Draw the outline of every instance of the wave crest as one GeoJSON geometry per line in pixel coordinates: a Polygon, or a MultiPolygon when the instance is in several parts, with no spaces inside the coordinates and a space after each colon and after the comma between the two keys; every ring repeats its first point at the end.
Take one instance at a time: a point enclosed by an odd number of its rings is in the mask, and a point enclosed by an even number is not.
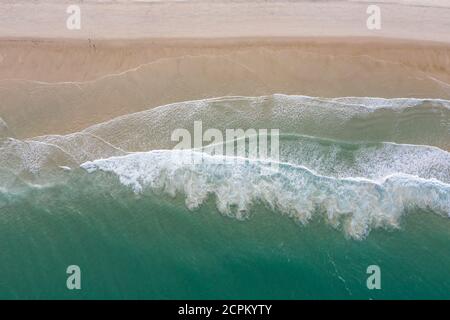
{"type": "Polygon", "coordinates": [[[247,219],[251,206],[259,202],[305,224],[316,214],[323,213],[326,219],[332,226],[343,229],[346,235],[356,239],[361,239],[368,235],[372,228],[385,227],[398,227],[402,215],[408,208],[419,208],[432,211],[446,217],[450,217],[450,185],[434,179],[426,179],[404,174],[395,174],[376,180],[361,178],[338,178],[319,175],[305,167],[286,163],[280,163],[277,170],[273,169],[270,161],[253,160],[244,158],[229,158],[221,156],[213,156],[189,150],[160,150],[86,162],[80,166],[89,172],[102,171],[114,173],[124,185],[130,186],[136,193],[141,193],[148,189],[174,196],[178,193],[184,194],[186,206],[192,210],[200,206],[211,195],[215,196],[217,208],[222,214],[239,219],[247,219]]]}

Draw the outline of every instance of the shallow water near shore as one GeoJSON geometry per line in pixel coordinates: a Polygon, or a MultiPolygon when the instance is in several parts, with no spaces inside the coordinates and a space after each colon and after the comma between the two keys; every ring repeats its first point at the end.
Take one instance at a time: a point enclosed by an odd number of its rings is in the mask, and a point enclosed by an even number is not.
{"type": "Polygon", "coordinates": [[[0,297],[5,298],[178,299],[356,299],[413,299],[450,298],[450,207],[449,101],[436,99],[318,98],[303,96],[272,95],[260,97],[228,97],[182,102],[123,116],[69,135],[52,135],[23,140],[12,137],[5,121],[0,142],[0,297]],[[183,127],[192,132],[192,124],[201,118],[204,128],[279,129],[279,158],[256,159],[212,155],[196,150],[172,150],[175,142],[170,140],[172,130],[183,127]],[[77,264],[81,269],[81,290],[68,291],[66,267],[77,264]],[[381,271],[381,290],[368,290],[367,285],[367,267],[378,265],[381,271]],[[197,158],[202,161],[183,161],[197,158]]]}

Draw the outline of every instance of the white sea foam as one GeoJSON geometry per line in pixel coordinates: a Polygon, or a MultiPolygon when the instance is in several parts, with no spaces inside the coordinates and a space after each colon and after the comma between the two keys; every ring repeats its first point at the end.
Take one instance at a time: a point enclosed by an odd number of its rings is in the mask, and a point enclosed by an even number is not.
{"type": "Polygon", "coordinates": [[[170,140],[171,134],[175,128],[192,129],[193,121],[201,119],[204,128],[216,128],[224,132],[229,128],[240,128],[245,130],[249,128],[280,128],[280,159],[285,162],[306,166],[321,174],[338,178],[356,176],[374,179],[397,173],[404,173],[428,179],[435,178],[446,183],[450,183],[450,154],[444,150],[449,150],[450,132],[449,112],[450,100],[404,98],[392,99],[360,97],[325,98],[276,94],[271,96],[251,97],[224,97],[175,103],[137,113],[122,116],[105,123],[98,124],[80,132],[64,135],[51,135],[38,137],[25,141],[6,139],[1,143],[0,167],[9,170],[15,168],[37,174],[43,165],[54,164],[60,166],[78,164],[96,159],[124,155],[128,152],[146,151],[173,148],[174,142],[170,140]],[[380,141],[395,141],[395,143],[380,141]]]}
{"type": "Polygon", "coordinates": [[[450,183],[450,153],[436,147],[416,145],[389,143],[355,143],[326,139],[319,139],[315,137],[292,135],[286,135],[280,137],[280,160],[290,163],[305,166],[323,175],[341,178],[356,176],[372,179],[379,179],[392,174],[401,173],[417,176],[428,179],[434,178],[446,183],[450,183]]]}
{"type": "Polygon", "coordinates": [[[121,183],[132,188],[135,192],[140,193],[150,190],[161,192],[174,196],[179,193],[184,195],[186,206],[190,209],[198,208],[210,195],[215,196],[217,209],[223,214],[240,219],[247,218],[252,205],[259,202],[278,212],[285,214],[303,223],[308,222],[316,213],[323,213],[329,223],[335,227],[341,227],[347,235],[359,239],[364,238],[372,228],[383,227],[398,227],[402,215],[410,208],[419,208],[432,211],[446,217],[450,217],[450,185],[434,179],[424,179],[413,175],[395,174],[376,180],[361,178],[337,178],[320,175],[304,167],[287,163],[280,163],[278,170],[273,170],[268,162],[239,158],[229,158],[221,156],[212,156],[187,150],[160,150],[86,162],[80,166],[91,173],[99,170],[113,173],[119,177],[121,183]],[[191,161],[192,157],[202,157],[203,162],[191,161]]]}
{"type": "Polygon", "coordinates": [[[70,156],[57,146],[37,141],[24,141],[12,138],[8,138],[0,142],[0,168],[7,170],[16,174],[26,173],[35,174],[39,172],[43,169],[48,169],[53,167],[56,165],[72,165],[76,163],[70,156]]]}
{"type": "Polygon", "coordinates": [[[170,141],[171,132],[177,128],[192,129],[194,121],[202,120],[204,128],[215,128],[222,130],[229,128],[280,129],[281,134],[296,134],[350,141],[390,141],[406,144],[432,145],[448,150],[450,126],[449,118],[450,101],[435,99],[421,99],[405,98],[391,99],[359,97],[327,98],[276,94],[271,96],[251,97],[224,97],[175,103],[124,116],[87,128],[84,132],[92,134],[126,151],[148,151],[154,149],[172,148],[174,143],[170,141]]]}

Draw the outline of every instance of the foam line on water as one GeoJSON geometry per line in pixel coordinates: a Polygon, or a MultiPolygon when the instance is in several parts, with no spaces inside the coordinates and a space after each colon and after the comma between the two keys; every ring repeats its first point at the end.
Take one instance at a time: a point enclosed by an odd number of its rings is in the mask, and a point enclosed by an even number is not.
{"type": "Polygon", "coordinates": [[[273,210],[289,216],[306,224],[316,213],[323,213],[327,221],[333,226],[341,229],[350,237],[361,239],[368,235],[372,228],[385,227],[394,228],[399,226],[401,216],[411,208],[430,210],[442,216],[450,217],[450,185],[434,179],[425,179],[410,175],[394,174],[375,180],[358,177],[340,179],[321,175],[305,167],[287,163],[279,163],[277,171],[271,166],[272,162],[233,157],[213,156],[187,150],[160,150],[86,162],[80,166],[89,172],[104,171],[117,175],[121,183],[132,188],[137,193],[143,193],[148,190],[165,193],[170,195],[183,194],[187,208],[192,210],[197,208],[211,196],[215,198],[217,208],[222,214],[241,219],[248,218],[251,207],[256,203],[262,203],[273,210]]]}

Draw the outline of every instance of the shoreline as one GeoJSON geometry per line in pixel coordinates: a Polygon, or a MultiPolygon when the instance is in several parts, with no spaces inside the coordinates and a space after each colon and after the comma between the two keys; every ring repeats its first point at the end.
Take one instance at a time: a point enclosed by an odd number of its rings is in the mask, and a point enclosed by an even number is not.
{"type": "Polygon", "coordinates": [[[1,262],[0,298],[9,299],[353,299],[450,299],[450,105],[450,0],[0,0],[0,224],[1,262]],[[369,8],[382,10],[382,21],[366,24],[369,8]],[[66,20],[79,10],[82,19],[66,20]]]}
{"type": "Polygon", "coordinates": [[[171,103],[224,96],[261,96],[275,93],[324,97],[339,97],[358,96],[388,98],[431,98],[450,99],[450,44],[422,41],[364,38],[302,38],[285,38],[195,39],[99,40],[49,39],[45,40],[31,39],[0,40],[0,111],[0,115],[17,137],[26,138],[48,134],[63,134],[78,131],[94,124],[106,121],[119,116],[171,103]]]}

